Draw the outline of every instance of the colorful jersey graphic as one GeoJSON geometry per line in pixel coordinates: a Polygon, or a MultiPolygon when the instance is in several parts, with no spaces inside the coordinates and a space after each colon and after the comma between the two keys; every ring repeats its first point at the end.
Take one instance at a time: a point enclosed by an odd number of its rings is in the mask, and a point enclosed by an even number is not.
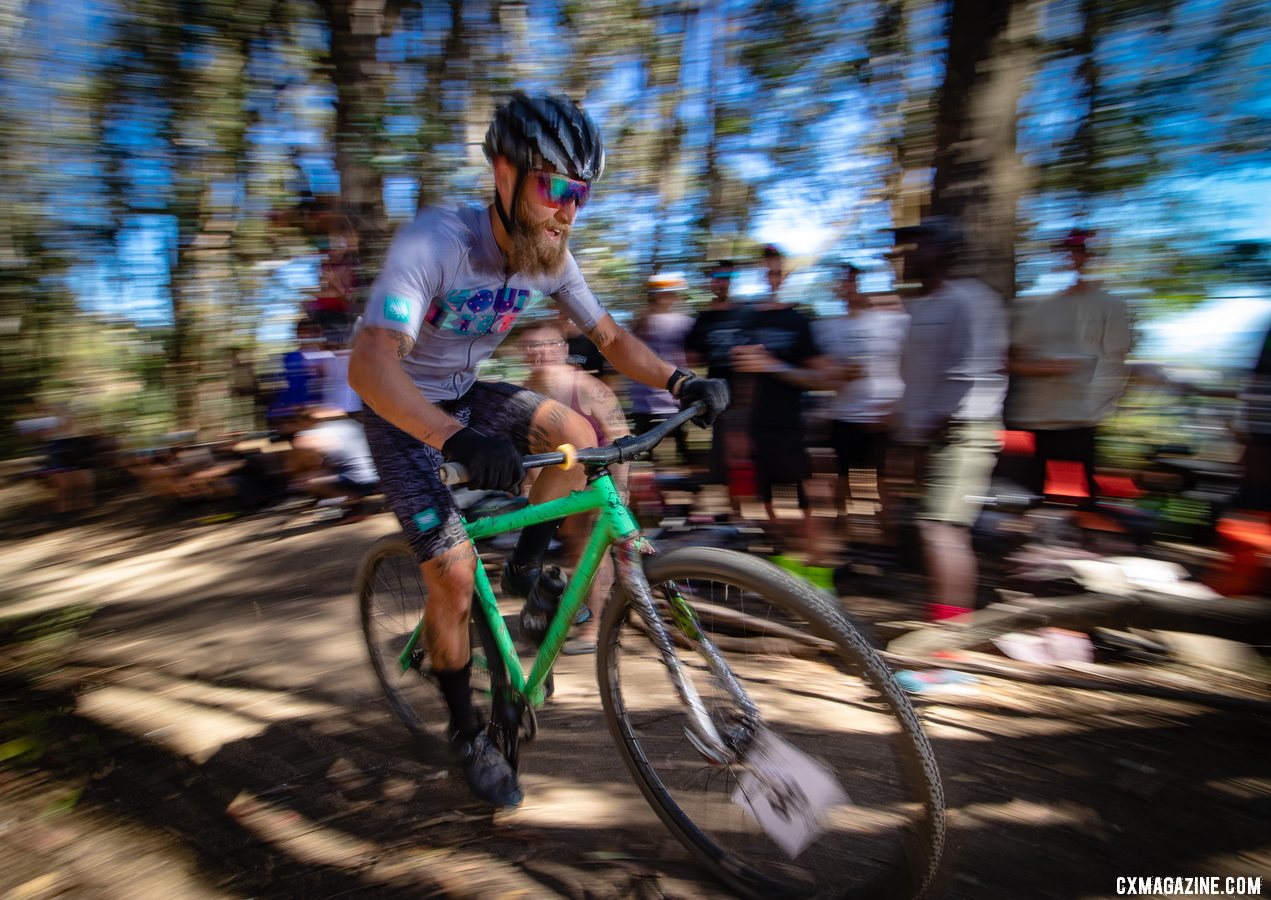
{"type": "Polygon", "coordinates": [[[477,365],[492,354],[524,312],[540,305],[551,296],[584,331],[590,330],[606,313],[586,284],[571,254],[559,276],[527,277],[505,271],[505,260],[495,241],[487,209],[479,207],[427,208],[396,234],[382,271],[371,290],[363,325],[403,332],[416,341],[401,365],[428,400],[435,402],[461,397],[473,384],[477,365]]]}
{"type": "Polygon", "coordinates": [[[541,303],[545,296],[541,291],[530,289],[501,287],[495,290],[485,289],[453,290],[433,301],[424,319],[426,324],[451,333],[479,336],[491,333],[502,334],[510,330],[520,313],[541,303]]]}

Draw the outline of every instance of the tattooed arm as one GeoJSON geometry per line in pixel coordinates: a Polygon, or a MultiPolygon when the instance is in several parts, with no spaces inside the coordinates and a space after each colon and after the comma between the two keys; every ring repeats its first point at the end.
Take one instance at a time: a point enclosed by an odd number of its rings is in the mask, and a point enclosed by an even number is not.
{"type": "MultiPolygon", "coordinates": [[[[572,374],[571,393],[578,401],[575,410],[588,416],[597,423],[602,432],[600,436],[602,444],[609,444],[630,434],[630,428],[623,409],[613,390],[597,378],[575,370],[572,374]]],[[[611,477],[625,503],[630,501],[627,490],[628,472],[628,463],[610,466],[611,477]]]]}
{"type": "Polygon", "coordinates": [[[659,389],[665,388],[667,381],[675,370],[675,366],[661,358],[636,336],[616,323],[607,313],[589,332],[588,336],[616,370],[634,380],[659,389]]]}
{"type": "Polygon", "coordinates": [[[359,334],[353,346],[349,366],[349,384],[358,395],[382,417],[404,431],[440,450],[449,437],[462,428],[458,422],[423,397],[401,367],[401,360],[410,352],[413,342],[409,335],[393,330],[367,326],[359,334]]]}

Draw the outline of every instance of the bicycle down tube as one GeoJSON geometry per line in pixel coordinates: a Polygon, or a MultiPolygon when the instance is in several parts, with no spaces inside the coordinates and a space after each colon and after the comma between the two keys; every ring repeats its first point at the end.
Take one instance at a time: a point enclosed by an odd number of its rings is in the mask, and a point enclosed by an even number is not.
{"type": "MultiPolygon", "coordinates": [[[[638,525],[623,503],[609,473],[597,478],[585,489],[560,498],[507,513],[480,519],[464,525],[472,541],[516,530],[527,526],[597,510],[601,512],[586,547],[569,581],[556,614],[550,623],[527,679],[483,565],[477,565],[475,576],[475,601],[482,609],[473,611],[473,615],[484,615],[506,666],[510,683],[516,692],[529,696],[541,696],[541,690],[578,611],[585,601],[597,571],[610,545],[639,535],[638,525]]],[[[404,669],[408,666],[422,627],[421,622],[398,659],[404,669]]]]}
{"type": "Polygon", "coordinates": [[[468,531],[474,540],[565,515],[598,509],[602,512],[540,647],[527,682],[483,567],[477,566],[477,594],[515,690],[536,698],[552,667],[577,612],[586,599],[598,568],[611,545],[618,544],[616,579],[646,621],[673,684],[689,713],[689,736],[700,752],[719,765],[732,760],[749,742],[762,716],[731,672],[712,643],[696,626],[696,615],[677,591],[670,599],[675,616],[682,618],[690,627],[677,626],[686,637],[701,648],[715,677],[745,713],[744,731],[731,743],[721,736],[692,681],[686,675],[671,638],[655,606],[640,560],[640,531],[607,472],[595,480],[585,491],[501,516],[478,520],[468,531]]]}

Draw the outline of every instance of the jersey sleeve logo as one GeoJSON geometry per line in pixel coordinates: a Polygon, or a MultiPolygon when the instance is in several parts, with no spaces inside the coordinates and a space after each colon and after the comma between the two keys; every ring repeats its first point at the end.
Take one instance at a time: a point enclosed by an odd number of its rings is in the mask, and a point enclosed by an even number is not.
{"type": "Polygon", "coordinates": [[[402,298],[389,295],[385,298],[384,305],[384,315],[387,320],[404,323],[409,322],[410,316],[410,306],[407,300],[402,298]]]}

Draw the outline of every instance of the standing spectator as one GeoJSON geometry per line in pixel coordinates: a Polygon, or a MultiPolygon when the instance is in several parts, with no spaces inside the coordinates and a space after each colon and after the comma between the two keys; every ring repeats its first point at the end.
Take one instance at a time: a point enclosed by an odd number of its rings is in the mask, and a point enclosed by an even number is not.
{"type": "Polygon", "coordinates": [[[949,277],[961,237],[955,225],[944,217],[932,217],[917,226],[896,229],[895,241],[903,263],[903,281],[921,284],[917,296],[909,303],[910,325],[900,368],[905,388],[893,415],[893,438],[897,444],[897,456],[908,459],[920,492],[919,525],[932,595],[930,614],[933,619],[949,618],[973,610],[979,573],[969,533],[982,504],[999,447],[998,438],[1005,388],[1005,367],[1008,342],[1005,314],[997,294],[975,279],[949,277]]]}
{"type": "Polygon", "coordinates": [[[348,344],[338,339],[329,339],[325,342],[329,355],[318,359],[318,369],[321,379],[321,401],[324,406],[340,410],[353,420],[360,421],[363,404],[360,397],[349,385],[348,374],[351,351],[348,344]]]}
{"type": "Polygon", "coordinates": [[[733,369],[737,372],[756,374],[749,426],[758,490],[771,525],[776,524],[773,496],[774,486],[794,486],[803,519],[804,553],[813,560],[818,554],[817,534],[805,482],[813,472],[807,447],[803,406],[803,391],[824,388],[834,383],[828,360],[822,356],[815,342],[809,320],[792,305],[782,302],[778,293],[785,277],[783,257],[778,249],[770,245],[763,250],[769,293],[751,314],[746,325],[744,343],[732,351],[733,369]]]}
{"type": "MultiPolygon", "coordinates": [[[[712,483],[730,485],[736,480],[729,475],[740,468],[749,466],[751,456],[747,431],[748,415],[748,400],[739,389],[742,379],[735,377],[731,355],[733,347],[740,343],[748,315],[748,311],[731,301],[730,290],[737,269],[731,260],[723,260],[708,268],[712,300],[696,317],[685,339],[685,350],[690,365],[707,365],[709,377],[728,381],[733,404],[717,419],[713,428],[709,475],[712,483]]],[[[734,490],[734,504],[738,500],[734,490]]]]}
{"type": "Polygon", "coordinates": [[[326,224],[325,251],[319,270],[319,288],[313,299],[304,305],[309,318],[317,322],[326,337],[337,343],[347,343],[350,339],[350,330],[357,293],[361,288],[358,254],[358,234],[353,222],[348,216],[338,212],[332,212],[320,217],[326,224]]]}
{"type": "Polygon", "coordinates": [[[44,466],[35,474],[46,481],[54,493],[51,509],[55,516],[70,518],[86,512],[93,507],[95,499],[95,479],[94,468],[97,462],[99,441],[95,436],[79,427],[69,406],[64,405],[51,408],[50,414],[34,420],[35,429],[44,440],[44,466]]]}
{"type": "Polygon", "coordinates": [[[1054,461],[1080,464],[1089,500],[1095,500],[1096,429],[1113,411],[1127,381],[1126,359],[1131,345],[1131,321],[1124,302],[1106,292],[1097,281],[1088,280],[1085,271],[1091,257],[1093,232],[1074,229],[1057,247],[1067,252],[1076,279],[1072,286],[1058,294],[1027,304],[1021,302],[1014,324],[1010,357],[1012,425],[1032,431],[1034,438],[1034,464],[1027,487],[1038,495],[1045,493],[1049,464],[1054,461]]]}
{"type": "Polygon", "coordinates": [[[1260,353],[1241,391],[1240,433],[1243,445],[1243,473],[1240,491],[1233,505],[1238,509],[1271,512],[1271,327],[1264,334],[1260,353]]]}
{"type": "MultiPolygon", "coordinates": [[[[692,318],[676,309],[688,284],[683,277],[675,274],[660,274],[650,277],[648,284],[648,305],[632,327],[632,332],[662,359],[679,368],[687,366],[684,348],[684,339],[692,324],[692,318]]],[[[653,387],[633,381],[630,392],[632,414],[638,432],[642,433],[679,411],[679,403],[668,390],[653,387]]],[[[685,429],[678,429],[674,436],[678,459],[682,463],[687,460],[687,437],[685,429]]]]}
{"type": "Polygon", "coordinates": [[[908,316],[899,311],[873,308],[870,298],[858,290],[859,269],[849,263],[841,266],[837,292],[844,305],[845,314],[817,321],[814,333],[819,346],[846,376],[824,412],[830,423],[830,440],[838,461],[838,477],[835,499],[837,512],[842,515],[852,490],[853,474],[873,479],[882,509],[881,521],[889,522],[889,496],[882,476],[887,442],[886,423],[904,389],[900,374],[900,361],[908,325],[908,316]]]}

